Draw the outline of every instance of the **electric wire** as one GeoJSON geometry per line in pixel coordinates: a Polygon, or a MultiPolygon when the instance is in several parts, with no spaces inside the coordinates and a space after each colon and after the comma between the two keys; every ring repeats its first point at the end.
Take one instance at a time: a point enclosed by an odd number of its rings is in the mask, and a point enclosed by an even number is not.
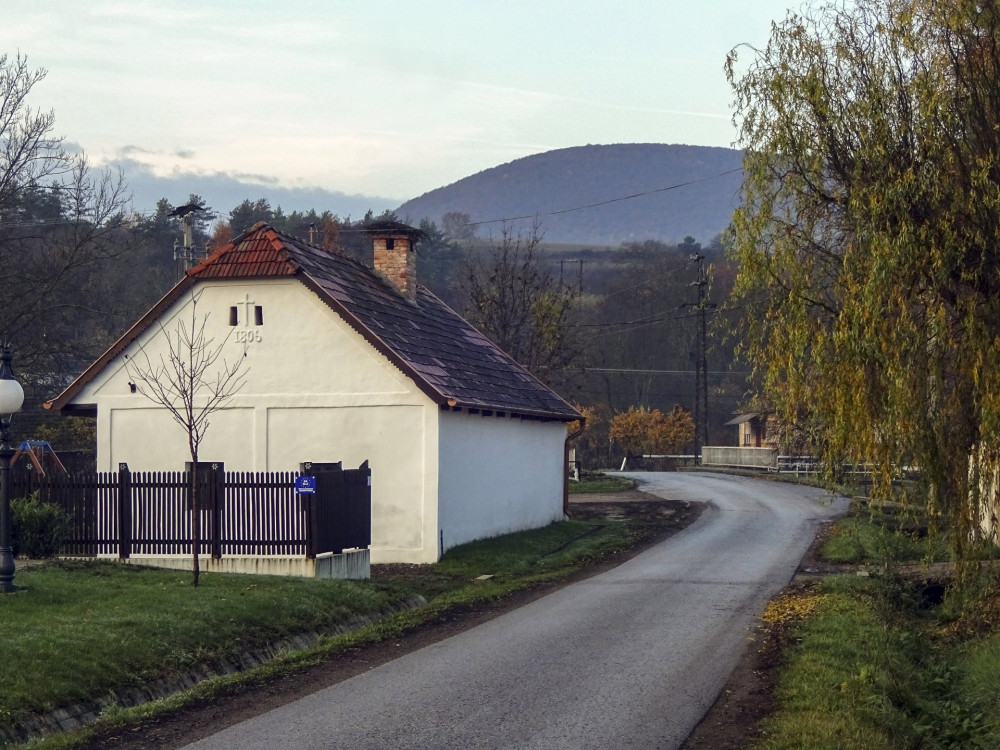
{"type": "Polygon", "coordinates": [[[547,216],[554,216],[592,208],[664,192],[720,178],[727,175],[742,172],[743,168],[734,168],[720,173],[697,179],[664,187],[579,206],[547,212],[470,222],[463,226],[474,226],[529,219],[547,216]]]}

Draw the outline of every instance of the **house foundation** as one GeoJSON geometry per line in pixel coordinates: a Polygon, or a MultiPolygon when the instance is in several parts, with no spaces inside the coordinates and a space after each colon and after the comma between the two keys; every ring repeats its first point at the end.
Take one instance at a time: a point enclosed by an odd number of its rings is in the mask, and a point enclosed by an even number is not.
{"type": "MultiPolygon", "coordinates": [[[[329,579],[361,580],[370,578],[370,553],[368,548],[316,555],[315,560],[298,556],[229,556],[217,559],[205,555],[199,559],[200,572],[231,573],[329,579]]],[[[99,556],[99,559],[112,560],[127,564],[188,571],[192,570],[193,562],[190,555],[166,556],[152,556],[134,555],[125,559],[120,559],[116,556],[99,556]]]]}

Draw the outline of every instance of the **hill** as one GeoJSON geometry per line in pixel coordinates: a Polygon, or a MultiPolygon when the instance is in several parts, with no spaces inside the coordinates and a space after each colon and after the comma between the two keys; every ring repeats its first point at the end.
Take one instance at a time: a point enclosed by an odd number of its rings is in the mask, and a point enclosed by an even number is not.
{"type": "MultiPolygon", "coordinates": [[[[439,223],[446,212],[468,213],[475,223],[510,217],[539,215],[547,242],[580,243],[614,246],[623,242],[656,239],[674,243],[690,235],[705,245],[727,226],[738,199],[742,152],[733,149],[667,144],[588,145],[556,150],[522,158],[478,173],[405,202],[397,210],[397,215],[414,224],[427,217],[439,223]],[[615,199],[652,191],[658,191],[626,200],[615,199]],[[613,201],[596,207],[565,211],[607,201],[613,201]]],[[[480,225],[477,233],[484,237],[500,223],[480,225]]]]}

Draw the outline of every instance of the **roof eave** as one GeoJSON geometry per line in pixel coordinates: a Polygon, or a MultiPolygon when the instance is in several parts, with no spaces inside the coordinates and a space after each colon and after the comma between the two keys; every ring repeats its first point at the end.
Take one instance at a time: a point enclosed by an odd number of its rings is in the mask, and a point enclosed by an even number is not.
{"type": "MultiPolygon", "coordinates": [[[[583,419],[583,415],[573,406],[529,371],[525,367],[478,330],[472,328],[488,345],[535,381],[538,385],[547,390],[563,404],[567,411],[519,409],[513,410],[519,413],[534,416],[542,416],[569,422],[583,419]]],[[[505,411],[512,411],[494,404],[490,405],[474,404],[470,402],[465,408],[482,408],[505,411]]],[[[464,319],[428,289],[424,288],[424,291],[441,305],[449,310],[458,317],[464,319]]]]}
{"type": "Polygon", "coordinates": [[[154,322],[168,308],[176,302],[178,298],[199,280],[186,275],[172,288],[138,321],[55,398],[43,404],[46,409],[71,414],[78,408],[88,408],[93,405],[74,404],[73,400],[93,378],[97,376],[106,366],[120,354],[154,322]]]}
{"type": "Polygon", "coordinates": [[[450,399],[441,406],[446,407],[450,410],[459,411],[463,409],[467,411],[471,410],[501,412],[508,414],[515,417],[520,417],[550,421],[570,422],[584,419],[583,415],[573,410],[573,414],[555,411],[507,407],[491,403],[462,401],[455,399],[450,399]]]}
{"type": "Polygon", "coordinates": [[[98,409],[96,404],[68,404],[59,411],[65,416],[96,418],[98,415],[98,409]]]}

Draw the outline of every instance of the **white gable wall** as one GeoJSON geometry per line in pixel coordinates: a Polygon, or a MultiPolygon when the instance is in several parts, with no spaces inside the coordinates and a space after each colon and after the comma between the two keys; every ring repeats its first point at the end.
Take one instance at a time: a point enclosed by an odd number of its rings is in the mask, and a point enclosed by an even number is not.
{"type": "Polygon", "coordinates": [[[436,432],[436,406],[404,405],[275,408],[268,410],[268,457],[276,465],[297,466],[302,460],[323,461],[342,460],[345,468],[355,468],[368,459],[372,472],[372,535],[371,562],[433,562],[437,560],[436,520],[437,456],[432,439],[436,432]]]}
{"type": "MultiPolygon", "coordinates": [[[[287,279],[265,279],[248,282],[223,281],[199,283],[198,319],[208,312],[208,333],[218,342],[225,341],[229,361],[247,354],[246,384],[225,409],[213,414],[200,451],[200,460],[225,462],[226,469],[245,471],[296,470],[303,461],[324,462],[343,461],[344,468],[355,468],[367,459],[372,469],[373,529],[372,562],[430,562],[438,559],[437,518],[438,406],[299,281],[287,279]],[[228,325],[232,305],[240,312],[237,327],[228,325]],[[253,307],[262,306],[263,325],[255,326],[253,307]]],[[[120,356],[84,388],[74,401],[98,405],[98,469],[113,470],[123,461],[134,471],[181,469],[189,458],[185,432],[167,413],[140,394],[131,392],[124,358],[120,356]]],[[[147,331],[124,352],[144,364],[140,346],[155,363],[166,346],[160,327],[147,331]]],[[[174,331],[179,319],[190,325],[190,294],[161,316],[163,330],[174,331]]]]}
{"type": "Polygon", "coordinates": [[[563,422],[547,422],[441,411],[439,441],[441,457],[439,499],[439,539],[444,550],[475,539],[543,526],[563,518],[563,481],[566,426],[563,422]]]}

